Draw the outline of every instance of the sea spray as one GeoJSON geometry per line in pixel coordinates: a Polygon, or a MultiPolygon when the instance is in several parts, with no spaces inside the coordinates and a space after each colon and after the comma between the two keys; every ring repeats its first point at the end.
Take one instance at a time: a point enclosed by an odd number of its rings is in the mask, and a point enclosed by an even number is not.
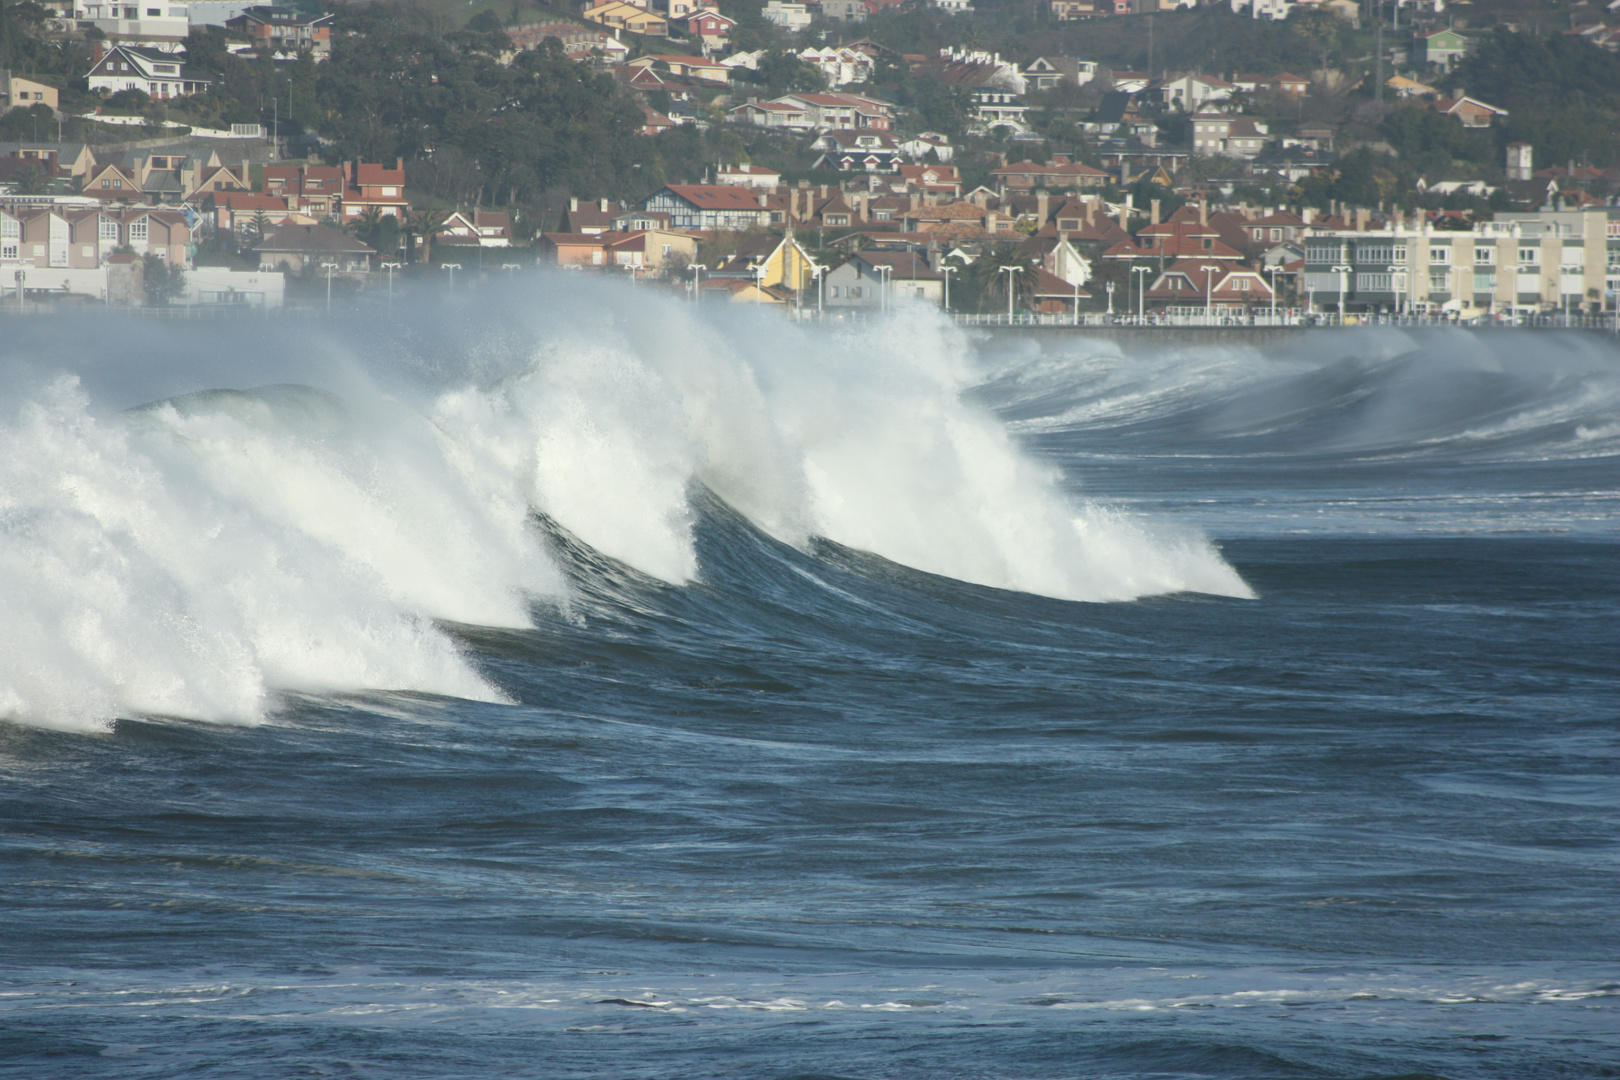
{"type": "Polygon", "coordinates": [[[700,483],[765,532],[806,550],[818,535],[940,576],[1074,600],[1117,600],[1181,590],[1251,596],[1243,581],[1196,531],[1160,528],[1062,495],[1055,472],[1023,453],[992,413],[962,400],[974,381],[969,343],[944,320],[920,307],[846,330],[789,326],[776,312],[699,308],[607,285],[546,279],[541,290],[492,290],[465,307],[419,306],[399,321],[293,328],[273,342],[244,343],[235,323],[171,330],[116,320],[11,336],[0,378],[0,590],[0,716],[66,727],[93,727],[134,712],[252,723],[264,717],[278,688],[323,693],[386,687],[493,701],[501,695],[440,627],[444,622],[525,627],[533,602],[565,602],[564,584],[529,513],[536,509],[603,554],[677,586],[701,577],[689,492],[700,483]],[[114,326],[127,331],[125,350],[112,359],[90,346],[114,326]],[[625,310],[630,314],[583,320],[572,312],[625,310]]]}

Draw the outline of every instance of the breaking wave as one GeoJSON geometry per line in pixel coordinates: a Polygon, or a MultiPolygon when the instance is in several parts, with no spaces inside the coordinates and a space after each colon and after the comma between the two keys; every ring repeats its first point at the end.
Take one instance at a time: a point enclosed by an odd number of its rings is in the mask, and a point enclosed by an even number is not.
{"type": "Polygon", "coordinates": [[[385,688],[497,701],[502,695],[443,625],[527,626],[534,603],[567,605],[568,588],[534,511],[607,557],[676,586],[701,579],[691,495],[700,484],[766,534],[808,550],[818,536],[939,576],[1071,600],[1114,601],[1185,590],[1245,598],[1251,590],[1198,531],[1160,526],[1062,494],[1056,471],[1023,451],[993,412],[963,399],[975,382],[970,344],[950,325],[921,309],[849,332],[796,328],[767,313],[695,307],[604,284],[547,281],[543,292],[487,292],[463,306],[418,305],[410,315],[335,330],[277,325],[275,337],[246,344],[266,323],[165,327],[107,319],[90,326],[20,325],[0,356],[0,597],[0,717],[82,730],[134,713],[253,723],[272,711],[277,690],[325,693],[385,688]]]}

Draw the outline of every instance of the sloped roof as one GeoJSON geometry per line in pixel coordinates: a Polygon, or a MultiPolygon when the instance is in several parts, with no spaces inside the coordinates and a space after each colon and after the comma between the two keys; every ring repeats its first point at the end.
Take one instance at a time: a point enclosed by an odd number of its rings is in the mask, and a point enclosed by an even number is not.
{"type": "Polygon", "coordinates": [[[322,224],[282,225],[254,247],[255,251],[274,253],[293,253],[376,254],[375,250],[351,235],[322,224]]]}

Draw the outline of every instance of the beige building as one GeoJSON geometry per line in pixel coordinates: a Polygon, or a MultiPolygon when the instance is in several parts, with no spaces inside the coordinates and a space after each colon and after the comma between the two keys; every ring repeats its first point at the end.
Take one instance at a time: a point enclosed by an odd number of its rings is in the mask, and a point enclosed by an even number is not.
{"type": "Polygon", "coordinates": [[[16,108],[30,108],[38,104],[45,104],[55,111],[59,106],[59,94],[55,87],[14,75],[9,69],[0,69],[0,115],[16,108]]]}
{"type": "Polygon", "coordinates": [[[1495,221],[1477,223],[1469,233],[1400,227],[1378,231],[1323,231],[1307,237],[1304,285],[1320,310],[1339,310],[1341,294],[1344,311],[1447,311],[1467,315],[1528,309],[1615,310],[1615,293],[1620,290],[1620,207],[1592,207],[1572,210],[1498,214],[1495,221]]]}
{"type": "Polygon", "coordinates": [[[154,255],[181,269],[189,266],[191,231],[182,213],[170,210],[114,207],[92,208],[48,204],[33,206],[6,206],[0,209],[0,283],[8,279],[8,271],[16,268],[61,269],[92,269],[103,265],[122,248],[137,255],[154,255]]]}

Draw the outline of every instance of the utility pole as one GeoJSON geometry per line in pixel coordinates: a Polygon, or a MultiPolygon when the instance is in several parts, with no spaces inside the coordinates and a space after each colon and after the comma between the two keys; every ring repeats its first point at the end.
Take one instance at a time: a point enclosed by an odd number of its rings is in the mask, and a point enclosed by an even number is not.
{"type": "Polygon", "coordinates": [[[1384,58],[1383,37],[1383,27],[1381,15],[1381,0],[1378,1],[1378,9],[1374,14],[1376,29],[1375,37],[1376,43],[1376,52],[1375,75],[1376,81],[1375,100],[1381,103],[1383,99],[1384,86],[1383,69],[1384,58]]]}

